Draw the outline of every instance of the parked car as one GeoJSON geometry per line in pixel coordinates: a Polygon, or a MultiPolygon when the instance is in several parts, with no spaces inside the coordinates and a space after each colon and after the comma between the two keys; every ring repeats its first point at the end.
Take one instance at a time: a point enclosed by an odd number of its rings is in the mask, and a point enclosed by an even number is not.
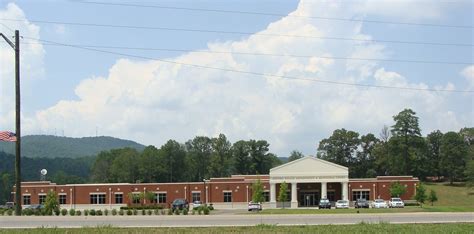
{"type": "Polygon", "coordinates": [[[369,208],[369,202],[365,199],[357,199],[355,203],[355,208],[369,208]]]}
{"type": "Polygon", "coordinates": [[[248,211],[260,211],[262,210],[262,206],[261,203],[257,202],[249,202],[248,205],[248,211]]]}
{"type": "Polygon", "coordinates": [[[202,202],[200,201],[194,201],[193,204],[193,209],[200,208],[198,207],[202,206],[202,202]]]}
{"type": "Polygon", "coordinates": [[[0,209],[13,209],[14,207],[14,202],[6,202],[5,205],[0,205],[0,209]]]}
{"type": "Polygon", "coordinates": [[[345,200],[338,200],[335,204],[335,208],[338,209],[348,209],[349,207],[349,201],[345,200]]]}
{"type": "Polygon", "coordinates": [[[372,207],[375,208],[388,208],[387,203],[382,199],[375,199],[373,203],[372,202],[372,207]]]}
{"type": "Polygon", "coordinates": [[[331,204],[329,200],[325,198],[324,198],[320,200],[319,205],[318,204],[319,209],[331,209],[331,204]]]}
{"type": "Polygon", "coordinates": [[[178,209],[189,209],[189,204],[187,200],[183,199],[175,199],[172,204],[172,207],[171,207],[173,210],[178,209]]]}
{"type": "Polygon", "coordinates": [[[402,199],[398,198],[391,198],[389,201],[389,207],[392,208],[404,208],[404,203],[402,199]]]}
{"type": "Polygon", "coordinates": [[[26,209],[30,209],[34,211],[37,210],[41,210],[45,207],[44,206],[43,204],[33,204],[31,205],[23,207],[26,209]]]}

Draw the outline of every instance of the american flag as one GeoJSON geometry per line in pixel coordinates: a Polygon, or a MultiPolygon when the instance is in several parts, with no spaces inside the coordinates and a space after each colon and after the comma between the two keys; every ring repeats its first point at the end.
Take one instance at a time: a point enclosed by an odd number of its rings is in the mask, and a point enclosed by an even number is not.
{"type": "Polygon", "coordinates": [[[15,142],[17,139],[15,135],[16,134],[8,131],[0,131],[0,141],[2,141],[15,142]]]}

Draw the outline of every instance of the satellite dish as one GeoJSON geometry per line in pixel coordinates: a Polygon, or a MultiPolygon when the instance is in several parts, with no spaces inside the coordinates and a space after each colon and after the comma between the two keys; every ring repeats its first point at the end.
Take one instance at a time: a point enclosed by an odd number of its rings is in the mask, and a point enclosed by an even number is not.
{"type": "Polygon", "coordinates": [[[43,169],[40,171],[41,175],[45,176],[47,174],[47,170],[45,169],[43,169]]]}

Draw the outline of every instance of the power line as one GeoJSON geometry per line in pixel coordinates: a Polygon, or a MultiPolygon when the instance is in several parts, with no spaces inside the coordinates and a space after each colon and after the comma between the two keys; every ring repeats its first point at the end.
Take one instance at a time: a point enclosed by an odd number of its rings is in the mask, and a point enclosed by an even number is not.
{"type": "MultiPolygon", "coordinates": [[[[59,24],[79,26],[97,27],[120,28],[150,30],[178,31],[192,32],[209,33],[231,34],[238,35],[251,35],[255,36],[276,37],[306,38],[310,39],[331,40],[349,41],[368,42],[377,43],[375,42],[383,43],[406,44],[421,45],[444,46],[470,47],[474,46],[474,44],[450,43],[427,42],[417,41],[410,41],[388,40],[378,40],[355,38],[333,37],[316,36],[306,35],[279,34],[273,33],[261,33],[249,32],[227,31],[200,29],[182,28],[159,27],[128,25],[107,24],[87,23],[71,22],[57,21],[35,20],[29,20],[29,22],[44,24],[59,24]]],[[[14,19],[2,18],[0,20],[11,21],[24,21],[21,19],[14,19]]]]}
{"type": "Polygon", "coordinates": [[[327,17],[318,16],[298,15],[293,15],[273,13],[246,11],[227,10],[219,9],[199,8],[183,7],[169,6],[149,5],[126,3],[103,2],[91,1],[71,1],[73,2],[85,4],[93,4],[97,5],[114,6],[128,7],[149,8],[175,10],[195,11],[200,12],[227,13],[236,14],[254,15],[271,16],[280,17],[303,18],[323,20],[339,21],[354,22],[359,22],[379,24],[407,25],[418,26],[438,27],[470,29],[474,28],[474,26],[468,25],[456,25],[442,24],[420,23],[408,22],[386,21],[377,20],[355,19],[349,18],[327,17]]]}
{"type": "MultiPolygon", "coordinates": [[[[158,51],[177,52],[198,53],[221,54],[241,55],[258,56],[286,57],[303,58],[317,58],[326,59],[345,60],[368,61],[392,62],[401,63],[408,63],[431,64],[460,65],[472,65],[474,62],[460,62],[438,61],[415,60],[397,59],[388,59],[368,58],[329,56],[298,55],[290,54],[284,54],[262,53],[241,52],[235,51],[224,51],[202,50],[183,49],[161,48],[137,47],[110,46],[98,45],[71,44],[70,44],[74,46],[91,48],[114,49],[136,50],[149,51],[158,51]]],[[[49,46],[63,46],[58,44],[52,43],[33,43],[23,42],[23,44],[39,44],[49,46]]]]}
{"type": "Polygon", "coordinates": [[[180,65],[198,68],[206,69],[229,72],[258,76],[279,78],[283,79],[298,80],[306,81],[329,84],[351,86],[371,88],[379,88],[394,89],[416,91],[444,92],[455,93],[474,93],[474,90],[463,90],[441,89],[426,88],[404,87],[396,86],[376,85],[344,82],[309,78],[291,76],[271,74],[258,72],[238,70],[234,69],[214,67],[208,66],[175,61],[154,58],[145,56],[135,55],[124,53],[120,53],[116,52],[84,47],[61,43],[52,41],[26,37],[27,38],[49,43],[59,44],[63,46],[75,48],[92,51],[103,53],[123,56],[142,59],[151,60],[172,64],[180,65]]]}

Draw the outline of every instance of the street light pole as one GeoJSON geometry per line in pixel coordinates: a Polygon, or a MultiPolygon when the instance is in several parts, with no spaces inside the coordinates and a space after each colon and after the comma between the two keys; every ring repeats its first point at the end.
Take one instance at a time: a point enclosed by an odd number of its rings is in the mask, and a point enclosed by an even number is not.
{"type": "Polygon", "coordinates": [[[20,41],[19,30],[15,30],[15,43],[11,42],[4,34],[0,33],[0,35],[15,51],[15,98],[16,106],[15,104],[16,122],[16,133],[15,131],[16,139],[16,149],[15,172],[15,187],[16,185],[15,194],[15,215],[20,217],[21,213],[21,160],[21,136],[20,99],[20,41]]]}

